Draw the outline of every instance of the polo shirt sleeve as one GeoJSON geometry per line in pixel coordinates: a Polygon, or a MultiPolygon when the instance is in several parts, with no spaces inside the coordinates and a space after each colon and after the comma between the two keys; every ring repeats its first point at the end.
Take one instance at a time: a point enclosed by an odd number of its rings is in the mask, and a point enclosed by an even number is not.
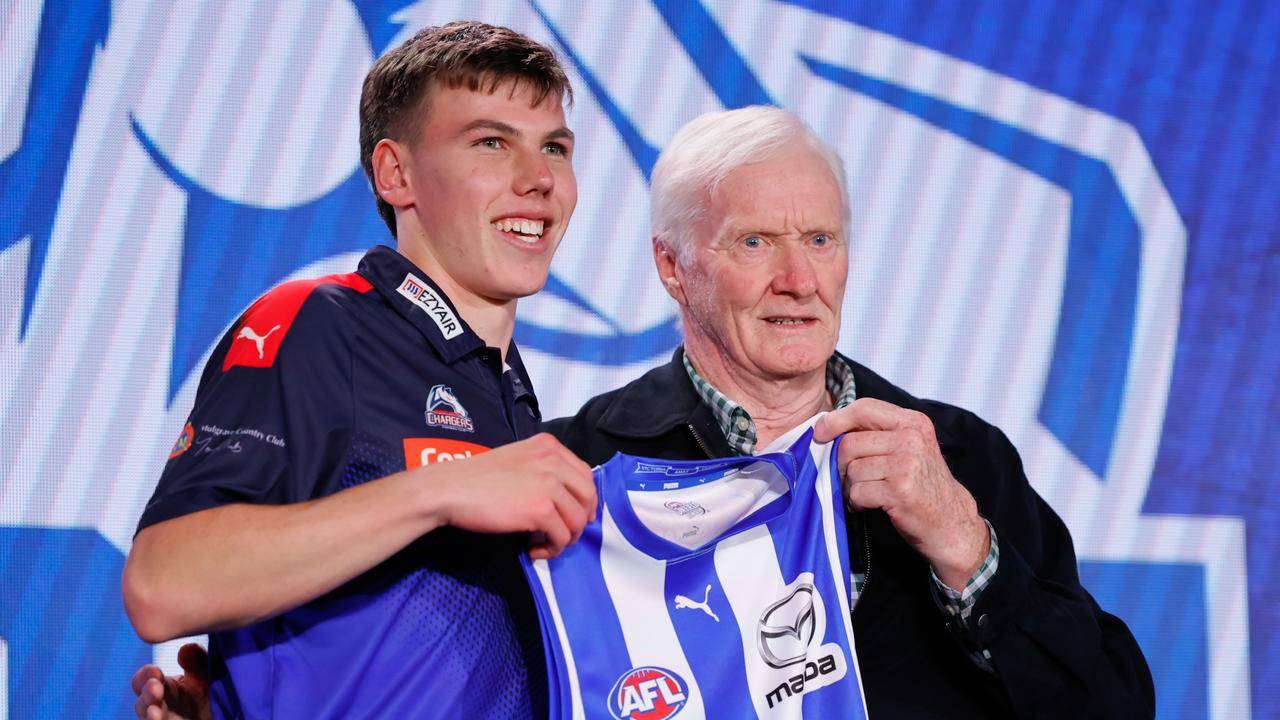
{"type": "Polygon", "coordinates": [[[341,302],[350,289],[314,281],[284,283],[254,303],[219,342],[202,374],[193,409],[174,446],[152,497],[141,517],[138,530],[172,518],[228,504],[284,504],[313,499],[337,487],[351,435],[353,409],[350,319],[341,302]]]}

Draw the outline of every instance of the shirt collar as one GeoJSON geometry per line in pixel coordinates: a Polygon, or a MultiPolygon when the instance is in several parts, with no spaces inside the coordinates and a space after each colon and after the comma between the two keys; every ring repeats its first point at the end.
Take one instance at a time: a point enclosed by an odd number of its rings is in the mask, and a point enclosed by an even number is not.
{"type": "Polygon", "coordinates": [[[419,330],[444,361],[451,364],[460,358],[486,346],[483,340],[470,329],[447,296],[432,279],[403,255],[387,246],[379,245],[368,251],[359,264],[358,273],[368,279],[394,309],[419,330]]]}
{"type": "MultiPolygon", "coordinates": [[[[757,442],[755,423],[747,411],[716,388],[696,371],[686,353],[681,353],[683,365],[701,400],[709,409],[733,450],[742,455],[754,454],[757,442]]],[[[834,353],[826,364],[826,390],[834,400],[834,406],[837,410],[850,404],[856,399],[856,388],[852,369],[834,353]]]]}
{"type": "Polygon", "coordinates": [[[516,401],[525,398],[532,406],[537,417],[541,418],[539,405],[531,381],[521,357],[513,340],[508,346],[504,371],[509,377],[512,383],[513,394],[516,401]]]}

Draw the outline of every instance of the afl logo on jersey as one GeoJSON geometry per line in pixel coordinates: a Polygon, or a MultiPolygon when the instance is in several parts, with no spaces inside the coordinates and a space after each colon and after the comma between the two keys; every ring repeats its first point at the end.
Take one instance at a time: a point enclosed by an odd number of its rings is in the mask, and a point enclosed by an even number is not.
{"type": "Polygon", "coordinates": [[[474,425],[467,412],[450,387],[442,384],[437,384],[430,390],[426,403],[425,419],[427,424],[434,427],[443,427],[466,432],[474,432],[474,425]]]}
{"type": "Polygon", "coordinates": [[[672,671],[657,667],[645,666],[630,670],[621,676],[614,685],[609,696],[609,708],[612,716],[618,720],[664,720],[676,716],[685,706],[688,696],[688,686],[682,678],[672,671]]]}

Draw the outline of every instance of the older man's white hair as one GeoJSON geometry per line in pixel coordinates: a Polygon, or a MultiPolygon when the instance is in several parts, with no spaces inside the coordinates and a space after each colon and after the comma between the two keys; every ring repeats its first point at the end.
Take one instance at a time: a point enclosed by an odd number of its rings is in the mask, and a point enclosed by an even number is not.
{"type": "Polygon", "coordinates": [[[734,171],[743,166],[794,153],[801,147],[814,151],[827,163],[841,190],[846,231],[849,220],[846,179],[842,162],[833,148],[815,134],[803,120],[789,111],[769,106],[749,106],[744,108],[701,115],[680,129],[662,152],[654,168],[651,184],[651,229],[683,260],[687,255],[689,233],[701,218],[708,195],[734,171]]]}

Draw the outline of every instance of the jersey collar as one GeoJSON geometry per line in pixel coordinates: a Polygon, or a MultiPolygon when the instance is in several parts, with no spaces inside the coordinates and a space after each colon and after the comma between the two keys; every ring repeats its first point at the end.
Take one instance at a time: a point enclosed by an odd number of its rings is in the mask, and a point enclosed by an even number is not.
{"type": "Polygon", "coordinates": [[[755,456],[736,456],[725,459],[684,461],[643,458],[618,453],[605,464],[596,475],[600,496],[622,535],[635,547],[659,560],[672,561],[688,558],[714,549],[718,543],[749,529],[763,524],[787,511],[794,501],[801,472],[809,459],[813,433],[811,428],[805,430],[792,443],[773,452],[755,456]],[[663,538],[644,525],[627,496],[628,492],[687,487],[722,478],[728,471],[741,469],[761,462],[775,465],[787,482],[788,492],[741,519],[710,542],[694,549],[686,548],[663,538]],[[606,476],[622,482],[601,482],[606,476]]]}
{"type": "Polygon", "coordinates": [[[471,330],[442,289],[424,272],[403,255],[389,247],[378,245],[368,251],[359,264],[358,272],[370,281],[392,307],[419,330],[444,361],[451,364],[460,358],[485,347],[485,342],[471,330]]]}

